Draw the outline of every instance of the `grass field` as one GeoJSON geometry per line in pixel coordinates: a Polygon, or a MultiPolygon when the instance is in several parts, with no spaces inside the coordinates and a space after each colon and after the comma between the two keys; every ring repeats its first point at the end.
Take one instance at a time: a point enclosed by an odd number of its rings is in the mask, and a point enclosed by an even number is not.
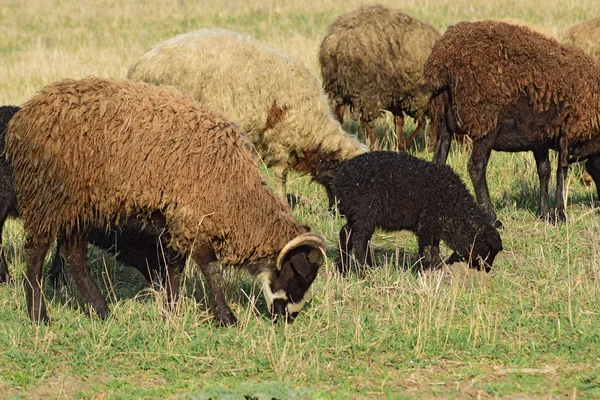
{"type": "MultiPolygon", "coordinates": [[[[463,263],[435,272],[416,274],[410,270],[417,258],[417,245],[413,234],[377,232],[373,239],[378,265],[363,277],[341,276],[335,271],[337,233],[345,220],[328,214],[325,193],[306,176],[292,175],[289,191],[301,196],[302,203],[293,211],[297,218],[328,239],[328,259],[311,290],[311,299],[294,324],[271,324],[259,289],[247,275],[233,271],[228,274],[228,297],[241,323],[229,329],[215,327],[207,310],[204,287],[199,272],[189,267],[178,314],[163,311],[164,293],[147,288],[140,274],[115,263],[112,256],[90,249],[89,259],[97,281],[110,300],[112,315],[106,322],[87,316],[71,283],[60,289],[45,288],[52,322],[49,326],[33,326],[27,318],[22,280],[24,268],[23,229],[20,220],[10,221],[2,236],[15,284],[0,286],[0,398],[191,398],[265,399],[310,398],[484,398],[559,399],[600,398],[600,220],[595,201],[595,188],[586,188],[581,181],[582,166],[571,167],[568,182],[568,222],[555,227],[535,217],[538,183],[532,155],[493,153],[487,173],[492,199],[505,226],[501,233],[505,250],[498,257],[491,274],[469,271],[463,263]]],[[[120,0],[0,0],[0,104],[21,104],[43,86],[60,79],[93,75],[124,78],[129,65],[150,45],[174,35],[205,27],[220,27],[247,32],[298,57],[317,72],[317,49],[325,28],[340,14],[364,3],[353,0],[260,1],[120,0]]],[[[382,1],[443,29],[457,21],[508,17],[530,22],[559,36],[571,25],[600,14],[600,2],[596,0],[456,0],[382,1]]],[[[449,163],[471,187],[466,170],[468,153],[457,149],[450,154],[449,163]]],[[[376,126],[383,137],[391,128],[389,120],[381,119],[376,126]]],[[[414,151],[419,157],[432,158],[422,145],[414,151]]],[[[347,130],[357,131],[357,124],[346,122],[347,130]]]]}

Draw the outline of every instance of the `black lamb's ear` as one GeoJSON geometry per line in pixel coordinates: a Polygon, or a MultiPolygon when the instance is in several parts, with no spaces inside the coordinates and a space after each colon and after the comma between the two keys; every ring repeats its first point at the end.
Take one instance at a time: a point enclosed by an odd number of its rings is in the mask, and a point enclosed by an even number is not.
{"type": "Polygon", "coordinates": [[[486,242],[490,248],[494,250],[496,252],[502,251],[503,249],[501,238],[498,232],[495,228],[491,227],[489,227],[485,230],[484,235],[484,237],[486,242]]]}

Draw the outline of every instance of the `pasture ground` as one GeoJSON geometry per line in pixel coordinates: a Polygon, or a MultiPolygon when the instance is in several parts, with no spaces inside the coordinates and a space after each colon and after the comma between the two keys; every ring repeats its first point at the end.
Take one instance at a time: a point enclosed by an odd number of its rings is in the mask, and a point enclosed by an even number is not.
{"type": "MultiPolygon", "coordinates": [[[[90,248],[89,259],[97,281],[110,301],[112,315],[106,322],[87,316],[71,283],[57,290],[45,288],[52,324],[36,327],[26,317],[23,284],[23,228],[19,220],[10,221],[2,235],[15,284],[0,286],[0,398],[74,398],[97,399],[142,398],[238,399],[335,398],[420,398],[549,399],[600,398],[600,223],[594,189],[583,186],[581,165],[570,168],[568,183],[568,223],[554,226],[535,217],[538,183],[532,155],[494,153],[488,171],[491,195],[505,227],[501,233],[505,249],[489,274],[470,271],[462,264],[419,275],[411,269],[417,258],[417,245],[413,234],[378,232],[373,239],[378,264],[363,277],[341,277],[335,269],[337,235],[344,219],[328,214],[325,193],[305,176],[292,175],[289,191],[301,197],[301,204],[292,212],[328,240],[328,259],[312,289],[312,298],[296,322],[290,325],[270,323],[259,289],[247,275],[234,271],[228,272],[228,297],[241,323],[232,329],[217,328],[210,319],[201,276],[191,265],[186,275],[186,289],[177,314],[163,311],[164,295],[147,287],[138,272],[116,264],[111,256],[90,248]]],[[[0,104],[20,104],[52,81],[93,75],[124,78],[129,65],[150,45],[174,35],[205,27],[220,27],[247,32],[304,60],[318,75],[317,48],[327,26],[341,13],[358,7],[362,2],[351,0],[262,1],[116,0],[0,0],[0,104]]],[[[496,0],[401,0],[380,2],[399,8],[442,29],[461,20],[510,17],[541,26],[559,37],[571,25],[600,14],[600,2],[593,0],[496,0]]],[[[466,170],[468,152],[455,148],[448,162],[471,187],[466,170]]],[[[390,119],[381,118],[376,127],[383,140],[389,140],[390,119]]],[[[410,151],[423,158],[431,159],[422,142],[410,151]]],[[[358,125],[347,121],[344,127],[356,133],[358,125]]]]}

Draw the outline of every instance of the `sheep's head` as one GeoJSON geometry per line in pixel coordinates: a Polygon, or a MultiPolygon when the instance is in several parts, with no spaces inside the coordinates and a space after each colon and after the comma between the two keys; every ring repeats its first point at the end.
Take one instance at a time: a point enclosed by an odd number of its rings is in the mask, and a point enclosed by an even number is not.
{"type": "Polygon", "coordinates": [[[490,271],[495,258],[498,253],[503,250],[501,238],[496,228],[491,225],[486,225],[485,227],[476,237],[472,247],[469,259],[469,266],[478,270],[484,269],[487,273],[490,271]]]}
{"type": "Polygon", "coordinates": [[[318,235],[311,233],[304,233],[286,244],[277,257],[276,268],[265,269],[257,276],[263,286],[263,293],[272,317],[276,320],[281,316],[291,323],[304,306],[306,299],[306,294],[324,260],[324,252],[325,244],[323,239],[318,235]]]}

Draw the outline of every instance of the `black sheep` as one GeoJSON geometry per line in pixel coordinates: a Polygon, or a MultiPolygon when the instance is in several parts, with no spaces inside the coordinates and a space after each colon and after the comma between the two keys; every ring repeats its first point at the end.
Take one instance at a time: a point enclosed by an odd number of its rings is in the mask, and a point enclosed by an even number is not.
{"type": "Polygon", "coordinates": [[[335,170],[332,183],[332,192],[337,199],[340,213],[347,218],[347,224],[340,230],[340,243],[342,254],[342,269],[347,268],[352,247],[356,249],[357,261],[372,265],[371,253],[367,245],[376,227],[389,231],[406,229],[415,233],[418,238],[419,251],[424,268],[438,268],[442,263],[439,253],[439,241],[443,240],[455,253],[448,261],[449,263],[464,259],[468,260],[470,267],[489,271],[496,255],[502,248],[500,235],[494,227],[492,218],[482,207],[478,206],[462,181],[449,167],[428,162],[405,153],[375,151],[358,156],[343,163],[335,170]]]}

